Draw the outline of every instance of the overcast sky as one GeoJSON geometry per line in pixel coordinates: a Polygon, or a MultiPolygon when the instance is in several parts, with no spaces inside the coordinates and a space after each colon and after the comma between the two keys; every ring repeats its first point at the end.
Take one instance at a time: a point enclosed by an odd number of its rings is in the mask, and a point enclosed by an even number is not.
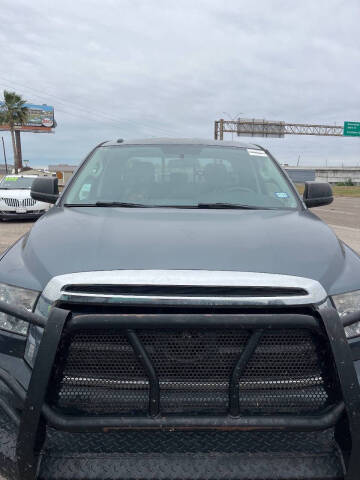
{"type": "MultiPolygon", "coordinates": [[[[55,163],[78,163],[97,142],[120,137],[131,138],[158,136],[212,138],[214,119],[232,117],[241,112],[241,116],[307,123],[343,124],[344,120],[360,121],[360,37],[359,32],[360,0],[304,0],[297,2],[286,0],[229,1],[207,0],[98,0],[94,1],[2,0],[0,14],[0,89],[11,89],[23,95],[28,102],[53,105],[58,126],[54,135],[23,133],[23,157],[35,165],[55,163]]],[[[295,164],[300,154],[300,165],[360,164],[360,138],[339,138],[287,136],[283,139],[252,139],[257,143],[267,146],[281,162],[295,164]]],[[[9,133],[4,133],[8,155],[12,157],[9,133]]]]}

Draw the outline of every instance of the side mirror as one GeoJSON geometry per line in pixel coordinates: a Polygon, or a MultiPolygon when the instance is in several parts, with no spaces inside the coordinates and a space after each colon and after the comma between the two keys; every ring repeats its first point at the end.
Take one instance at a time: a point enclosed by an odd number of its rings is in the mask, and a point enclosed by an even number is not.
{"type": "Polygon", "coordinates": [[[331,204],[333,201],[333,194],[332,189],[329,183],[323,183],[312,181],[308,181],[310,182],[305,182],[305,188],[303,196],[304,202],[308,208],[331,204]]]}
{"type": "Polygon", "coordinates": [[[58,183],[58,178],[38,177],[33,181],[31,188],[31,197],[36,200],[48,203],[54,204],[57,200],[59,196],[58,183]]]}

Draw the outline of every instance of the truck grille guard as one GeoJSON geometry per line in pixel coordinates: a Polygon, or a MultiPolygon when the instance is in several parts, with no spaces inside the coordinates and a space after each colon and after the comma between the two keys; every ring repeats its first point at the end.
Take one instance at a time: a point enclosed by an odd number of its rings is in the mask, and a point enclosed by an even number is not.
{"type": "MultiPolygon", "coordinates": [[[[169,321],[173,320],[174,315],[152,314],[74,314],[54,302],[77,302],[85,296],[84,292],[66,289],[68,285],[88,285],[88,281],[79,277],[76,283],[72,277],[65,285],[57,276],[42,293],[55,304],[47,318],[0,301],[0,311],[18,318],[32,325],[45,328],[27,390],[26,391],[6,369],[0,368],[0,378],[23,403],[21,416],[1,399],[0,406],[18,425],[18,431],[16,451],[19,475],[22,480],[34,480],[37,474],[39,441],[43,434],[44,422],[60,430],[78,432],[108,431],[112,429],[145,429],[154,428],[165,429],[190,428],[230,430],[267,429],[305,431],[325,429],[336,424],[345,411],[350,430],[352,445],[347,465],[346,480],[357,480],[360,466],[360,389],[349,346],[345,337],[343,324],[331,302],[326,296],[320,284],[311,280],[283,276],[280,286],[269,277],[259,285],[250,274],[240,286],[224,272],[224,286],[259,287],[276,287],[303,289],[294,295],[264,296],[252,297],[245,295],[223,300],[205,298],[209,307],[218,307],[222,312],[204,315],[200,313],[176,313],[176,326],[213,328],[220,325],[225,328],[236,326],[249,330],[251,334],[233,370],[229,386],[229,412],[224,415],[197,416],[181,415],[165,415],[161,413],[159,380],[154,367],[136,333],[137,328],[169,327],[169,321]],[[59,413],[47,403],[47,393],[58,349],[64,331],[75,332],[85,327],[90,329],[103,328],[122,328],[149,378],[149,409],[145,416],[78,416],[59,413]],[[239,381],[264,332],[270,329],[287,327],[307,329],[325,335],[331,349],[341,389],[342,400],[332,407],[313,415],[241,415],[239,411],[239,381]],[[306,305],[312,309],[312,314],[278,312],[278,307],[306,305]],[[247,313],[250,306],[267,306],[269,312],[277,306],[277,313],[247,313]],[[223,313],[223,306],[236,308],[237,313],[223,313]]],[[[203,305],[204,297],[196,296],[172,295],[165,299],[165,305],[175,306],[189,304],[203,305]]],[[[146,299],[146,295],[141,295],[140,304],[157,305],[159,294],[146,299]]],[[[176,278],[176,273],[172,272],[164,276],[160,285],[172,285],[168,277],[176,278]]],[[[202,272],[208,286],[215,286],[215,278],[218,272],[213,272],[213,279],[205,276],[207,272],[202,272]]],[[[106,286],[115,283],[104,277],[103,281],[95,278],[94,284],[106,286]]],[[[133,304],[133,294],[125,299],[125,304],[133,304]]],[[[139,285],[139,281],[131,283],[128,278],[126,285],[139,285]]],[[[120,293],[120,303],[124,304],[124,293],[120,293]]],[[[202,277],[196,285],[201,287],[202,277]]],[[[96,297],[99,302],[99,292],[95,292],[96,297]]],[[[101,299],[107,301],[102,292],[101,299]]],[[[184,286],[184,278],[180,285],[184,286]]]]}

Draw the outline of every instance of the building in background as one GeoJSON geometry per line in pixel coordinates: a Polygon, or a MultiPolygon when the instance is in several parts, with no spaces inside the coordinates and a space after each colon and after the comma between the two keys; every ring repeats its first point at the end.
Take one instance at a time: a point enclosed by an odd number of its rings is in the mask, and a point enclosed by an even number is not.
{"type": "Polygon", "coordinates": [[[294,183],[303,183],[307,181],[314,181],[315,179],[315,169],[308,169],[296,167],[287,166],[283,166],[283,167],[291,179],[294,183]]]}
{"type": "Polygon", "coordinates": [[[355,185],[360,185],[360,167],[311,167],[307,168],[285,165],[283,167],[291,179],[295,183],[302,183],[309,181],[327,182],[333,185],[347,183],[355,185]]]}
{"type": "MultiPolygon", "coordinates": [[[[0,176],[2,176],[6,174],[6,165],[4,164],[0,164],[0,176]]],[[[13,171],[14,167],[14,165],[9,165],[9,164],[7,165],[8,173],[11,173],[13,171]]]]}
{"type": "Polygon", "coordinates": [[[64,187],[73,174],[77,167],[77,166],[65,164],[59,164],[55,165],[49,165],[48,167],[48,171],[52,173],[56,174],[59,180],[59,185],[60,187],[64,187]]]}

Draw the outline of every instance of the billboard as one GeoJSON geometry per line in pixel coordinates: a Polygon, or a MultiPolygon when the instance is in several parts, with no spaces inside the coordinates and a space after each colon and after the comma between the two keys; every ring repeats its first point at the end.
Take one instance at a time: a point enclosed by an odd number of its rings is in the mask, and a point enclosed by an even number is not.
{"type": "MultiPolygon", "coordinates": [[[[15,129],[25,132],[44,132],[51,133],[56,125],[54,117],[54,107],[45,104],[41,105],[28,104],[28,103],[24,105],[28,108],[28,116],[27,120],[25,124],[21,126],[16,126],[15,129]]],[[[0,124],[0,130],[9,130],[9,126],[0,124]]],[[[0,102],[0,111],[3,104],[3,102],[0,102]]]]}
{"type": "Polygon", "coordinates": [[[285,122],[281,121],[271,121],[260,119],[244,119],[242,118],[237,121],[237,135],[239,136],[268,137],[283,138],[285,134],[285,122]]]}

